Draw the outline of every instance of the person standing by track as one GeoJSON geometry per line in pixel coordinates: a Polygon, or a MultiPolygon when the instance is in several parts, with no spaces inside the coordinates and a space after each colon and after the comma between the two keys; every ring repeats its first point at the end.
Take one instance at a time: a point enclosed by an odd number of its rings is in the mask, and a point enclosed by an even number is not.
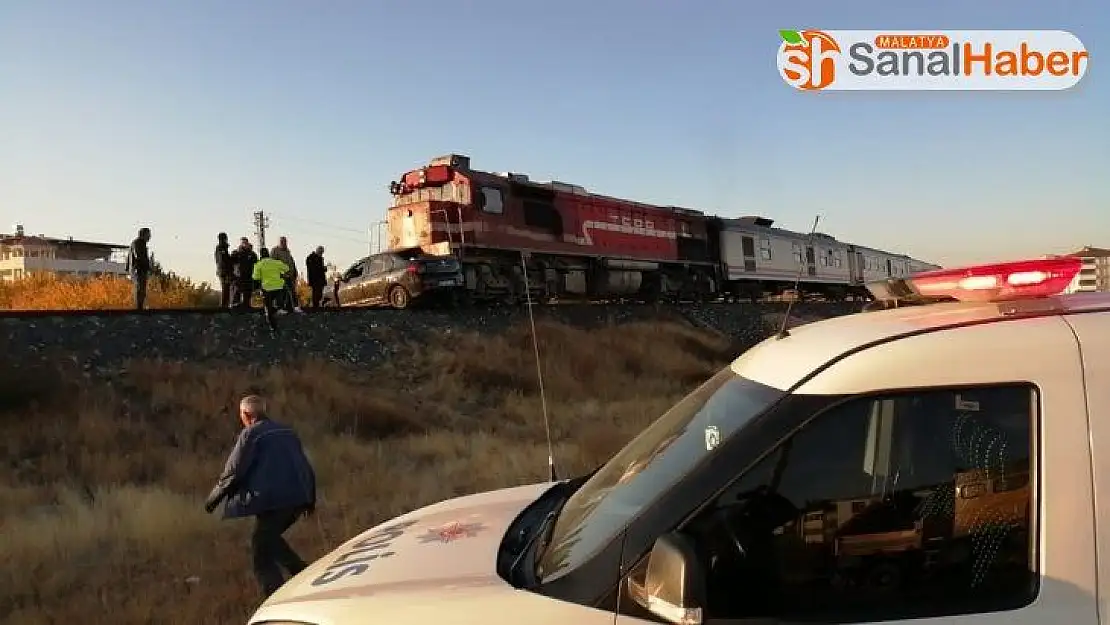
{"type": "Polygon", "coordinates": [[[286,295],[284,309],[288,312],[301,312],[299,300],[296,291],[296,283],[298,275],[295,261],[291,252],[288,247],[287,237],[281,235],[278,245],[270,250],[271,257],[284,263],[289,267],[289,275],[286,280],[286,295]]]}
{"type": "Polygon", "coordinates": [[[253,250],[251,243],[247,237],[241,237],[239,247],[230,254],[232,262],[233,275],[232,306],[239,309],[249,310],[251,306],[251,300],[254,289],[254,282],[253,277],[254,267],[258,260],[258,256],[253,250]]]}
{"type": "Polygon", "coordinates": [[[325,250],[324,246],[318,246],[315,250],[308,255],[305,260],[306,278],[311,290],[311,308],[319,310],[324,290],[327,285],[327,271],[323,255],[325,250]]]}
{"type": "Polygon", "coordinates": [[[231,301],[233,274],[234,269],[232,259],[229,250],[228,234],[221,231],[218,235],[217,244],[215,249],[214,256],[217,277],[219,281],[221,290],[221,299],[220,307],[226,309],[230,307],[231,301]]]}
{"type": "Polygon", "coordinates": [[[144,310],[147,291],[148,281],[153,265],[149,249],[149,242],[151,238],[151,232],[149,228],[143,227],[138,230],[138,235],[132,242],[129,249],[126,266],[132,281],[134,306],[136,310],[144,310]]]}
{"type": "Polygon", "coordinates": [[[259,252],[260,259],[254,264],[252,278],[259,283],[262,292],[264,315],[271,331],[275,336],[278,331],[276,320],[277,309],[286,297],[286,279],[291,269],[284,263],[272,257],[267,248],[263,247],[259,252]]]}

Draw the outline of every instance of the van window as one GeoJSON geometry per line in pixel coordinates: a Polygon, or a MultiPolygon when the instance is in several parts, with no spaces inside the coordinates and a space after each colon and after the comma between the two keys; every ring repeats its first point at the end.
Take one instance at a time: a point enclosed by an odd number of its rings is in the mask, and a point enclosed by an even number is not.
{"type": "Polygon", "coordinates": [[[545,584],[565,575],[595,554],[623,530],[631,520],[674,484],[687,475],[734,434],[783,396],[784,392],[742,377],[726,367],[682,400],[630,442],[607,462],[568,499],[554,525],[547,549],[538,557],[537,574],[545,584]]]}
{"type": "Polygon", "coordinates": [[[692,536],[703,554],[709,588],[708,619],[764,618],[787,622],[851,623],[934,617],[1012,609],[1030,604],[1037,595],[1035,516],[1035,458],[1036,390],[1029,385],[918,391],[851,400],[814,418],[744,474],[682,530],[692,536]]]}

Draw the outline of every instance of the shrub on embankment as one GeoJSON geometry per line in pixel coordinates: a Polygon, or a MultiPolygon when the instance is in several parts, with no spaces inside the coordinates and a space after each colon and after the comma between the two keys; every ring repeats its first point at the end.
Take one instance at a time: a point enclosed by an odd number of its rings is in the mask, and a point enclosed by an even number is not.
{"type": "MultiPolygon", "coordinates": [[[[133,307],[132,283],[127,277],[107,276],[80,278],[40,274],[14,281],[0,283],[0,310],[95,310],[128,309],[133,307]]],[[[206,283],[197,284],[188,279],[171,273],[152,276],[148,281],[147,306],[151,308],[182,308],[209,307],[219,303],[218,294],[212,292],[206,283]]]]}

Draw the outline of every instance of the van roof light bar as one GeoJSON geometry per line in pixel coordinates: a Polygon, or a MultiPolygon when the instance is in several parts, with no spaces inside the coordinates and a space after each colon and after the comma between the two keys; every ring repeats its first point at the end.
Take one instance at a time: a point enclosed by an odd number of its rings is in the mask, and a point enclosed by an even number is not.
{"type": "Polygon", "coordinates": [[[1081,270],[1082,260],[1077,257],[1064,256],[930,271],[915,274],[905,279],[890,279],[869,283],[865,286],[876,300],[901,305],[923,304],[944,301],[983,302],[999,302],[1050,297],[1063,294],[1081,270]]]}

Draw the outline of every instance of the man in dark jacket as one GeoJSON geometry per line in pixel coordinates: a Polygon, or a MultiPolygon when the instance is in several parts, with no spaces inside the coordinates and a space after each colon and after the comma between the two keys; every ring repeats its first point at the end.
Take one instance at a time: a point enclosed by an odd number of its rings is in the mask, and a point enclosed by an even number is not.
{"type": "Polygon", "coordinates": [[[233,274],[233,269],[231,256],[229,252],[228,234],[220,231],[214,254],[214,258],[216,267],[216,272],[221,288],[221,302],[220,307],[225,309],[229,307],[231,302],[231,293],[233,274]]]}
{"type": "Polygon", "coordinates": [[[150,228],[144,227],[139,229],[137,238],[132,241],[129,251],[126,265],[132,281],[134,305],[136,310],[141,310],[145,309],[145,303],[148,280],[152,267],[148,244],[151,237],[150,228]]]}
{"type": "Polygon", "coordinates": [[[315,309],[319,309],[322,298],[323,291],[327,284],[326,268],[323,256],[325,250],[323,246],[318,246],[314,251],[307,256],[305,262],[306,278],[311,290],[311,308],[315,309]]]}
{"type": "Polygon", "coordinates": [[[285,541],[283,534],[298,518],[314,513],[316,500],[316,483],[314,470],[305,454],[299,438],[292,429],[268,418],[263,397],[251,394],[240,401],[239,414],[243,427],[227,460],[223,472],[206,500],[205,509],[211,514],[221,502],[225,500],[224,519],[254,516],[256,521],[251,541],[253,568],[263,593],[266,598],[284,584],[283,567],[292,578],[306,567],[306,563],[285,541]]]}
{"type": "Polygon", "coordinates": [[[249,309],[251,305],[251,299],[254,291],[253,270],[258,258],[250,242],[246,237],[242,237],[238,248],[231,253],[233,272],[233,306],[237,308],[249,309]]]}
{"type": "Polygon", "coordinates": [[[269,250],[271,258],[284,263],[289,269],[289,273],[285,281],[285,296],[283,300],[283,310],[289,313],[302,312],[296,290],[298,273],[295,261],[289,248],[286,236],[280,236],[278,245],[269,250]]]}

